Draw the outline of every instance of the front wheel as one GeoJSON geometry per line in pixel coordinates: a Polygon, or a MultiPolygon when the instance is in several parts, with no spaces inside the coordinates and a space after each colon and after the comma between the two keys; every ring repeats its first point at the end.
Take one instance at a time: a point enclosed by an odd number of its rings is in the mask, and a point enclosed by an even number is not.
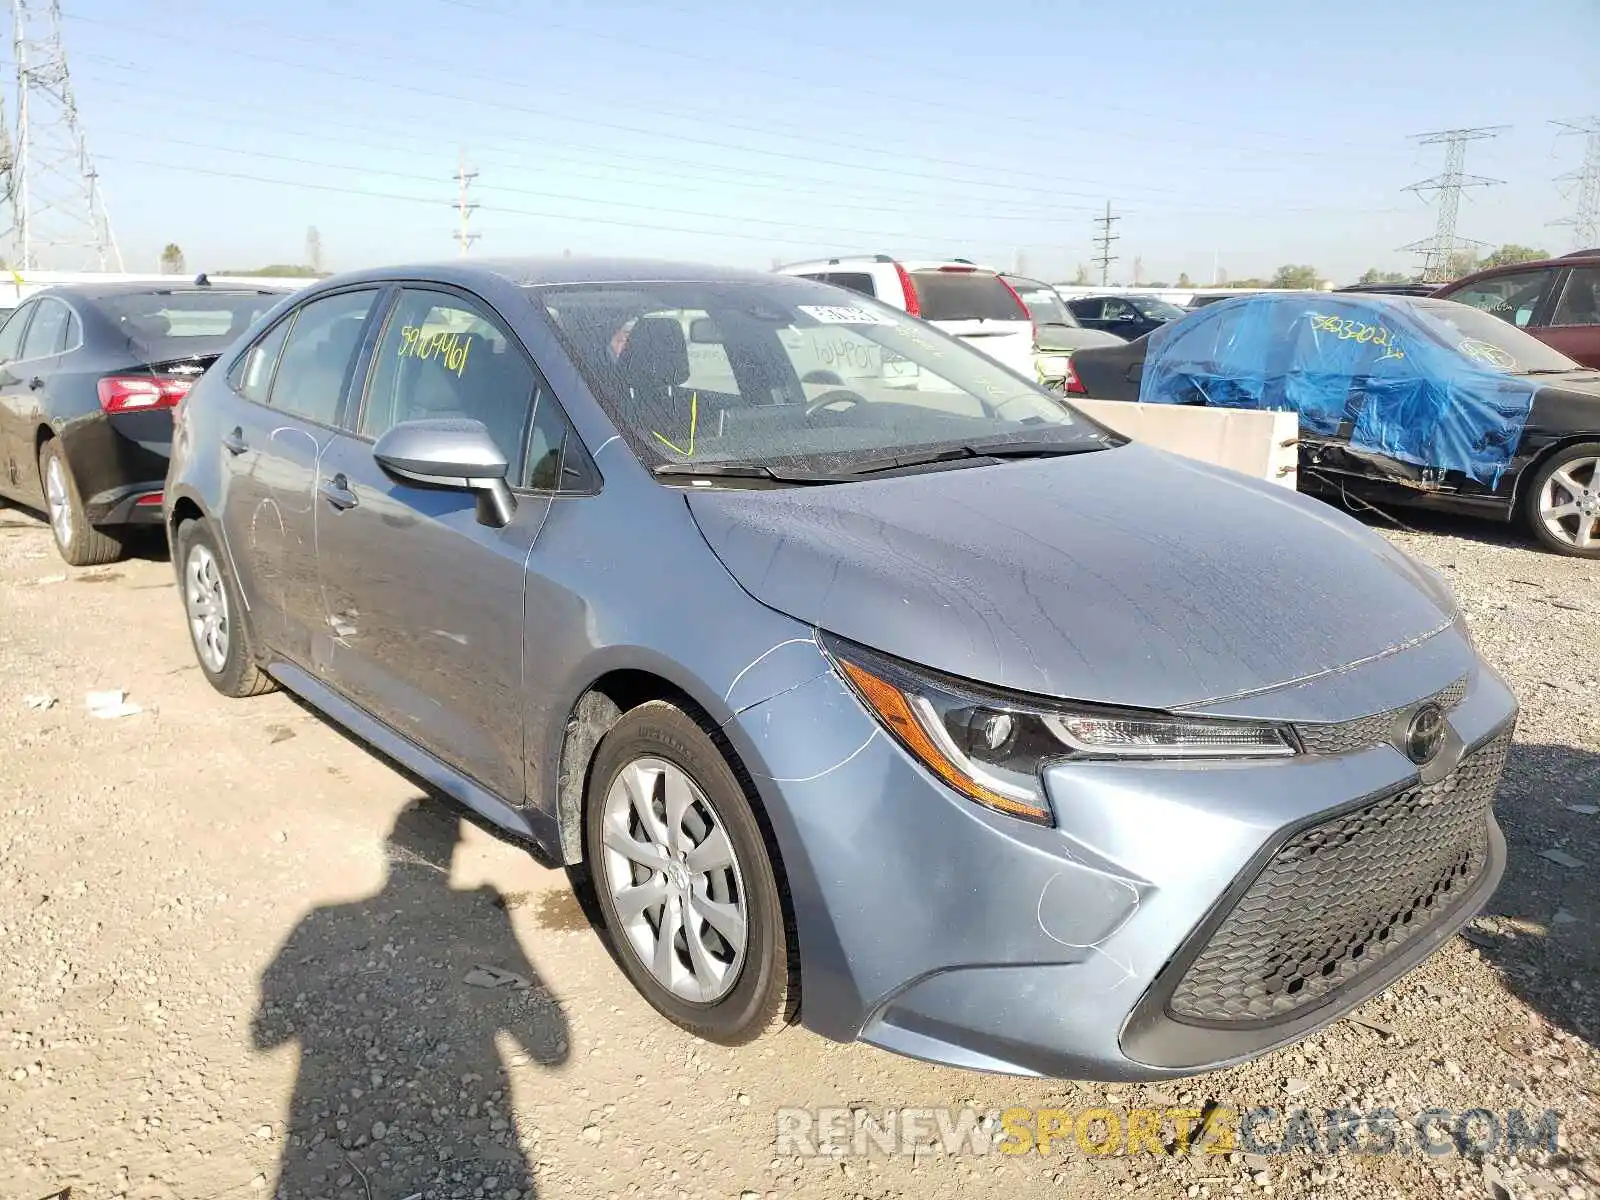
{"type": "Polygon", "coordinates": [[[1600,559],[1600,443],[1589,442],[1567,447],[1554,455],[1538,469],[1524,495],[1524,518],[1537,539],[1548,548],[1564,555],[1600,559]]]}
{"type": "Polygon", "coordinates": [[[628,711],[601,741],[592,766],[585,813],[586,855],[600,908],[623,969],[644,997],[663,1015],[691,1033],[724,1044],[741,1044],[786,1021],[798,993],[791,976],[791,949],[773,859],[742,783],[704,726],[675,705],[655,700],[628,711]]]}
{"type": "Polygon", "coordinates": [[[277,685],[257,665],[237,587],[226,565],[225,558],[207,521],[192,518],[178,525],[173,554],[178,565],[181,594],[191,638],[202,672],[217,691],[233,699],[270,692],[277,685]]]}

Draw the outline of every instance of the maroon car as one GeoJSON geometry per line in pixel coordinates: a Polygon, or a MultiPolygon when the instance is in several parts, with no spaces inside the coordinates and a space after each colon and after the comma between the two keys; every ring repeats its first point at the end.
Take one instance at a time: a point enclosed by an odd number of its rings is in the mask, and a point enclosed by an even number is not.
{"type": "Polygon", "coordinates": [[[1519,327],[1586,366],[1600,369],[1600,248],[1592,248],[1554,259],[1489,268],[1443,286],[1432,295],[1477,307],[1519,327]]]}

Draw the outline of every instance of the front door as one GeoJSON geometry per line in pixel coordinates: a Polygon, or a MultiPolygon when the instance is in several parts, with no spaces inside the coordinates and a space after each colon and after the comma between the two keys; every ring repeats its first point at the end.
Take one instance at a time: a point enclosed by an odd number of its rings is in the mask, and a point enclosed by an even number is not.
{"type": "Polygon", "coordinates": [[[318,463],[335,434],[348,381],[358,354],[367,317],[379,293],[373,288],[322,296],[294,311],[264,335],[229,376],[235,396],[220,424],[223,487],[222,522],[257,635],[275,652],[304,667],[313,668],[313,644],[325,627],[315,557],[316,484],[318,463]]]}
{"type": "Polygon", "coordinates": [[[523,610],[525,566],[550,504],[550,495],[522,492],[512,520],[500,529],[481,523],[476,497],[470,491],[415,485],[390,476],[373,458],[373,442],[395,424],[421,418],[466,417],[482,421],[506,455],[512,488],[525,487],[528,434],[539,378],[517,339],[490,309],[465,293],[417,288],[401,290],[373,353],[366,392],[353,433],[337,437],[322,456],[318,473],[317,546],[329,641],[325,654],[326,678],[336,689],[418,745],[512,804],[523,803],[523,610]]]}

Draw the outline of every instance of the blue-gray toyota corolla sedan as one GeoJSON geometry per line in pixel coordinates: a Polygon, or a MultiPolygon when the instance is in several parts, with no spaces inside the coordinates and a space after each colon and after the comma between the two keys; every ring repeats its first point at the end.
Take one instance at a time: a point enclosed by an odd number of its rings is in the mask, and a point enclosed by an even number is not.
{"type": "Polygon", "coordinates": [[[962,342],[872,300],[799,278],[654,263],[566,260],[462,262],[340,275],[283,300],[205,374],[178,411],[165,505],[186,616],[204,674],[227,696],[287,687],[393,760],[590,881],[623,970],[660,1013],[700,1036],[737,1043],[787,1021],[927,1060],[1005,1072],[1111,1079],[1159,1078],[1233,1063],[1308,1034],[1382,988],[1453,935],[1496,887],[1506,851],[1491,809],[1517,710],[1504,681],[1481,660],[1441,578],[1346,516],[1285,489],[1127,442],[962,342]]]}

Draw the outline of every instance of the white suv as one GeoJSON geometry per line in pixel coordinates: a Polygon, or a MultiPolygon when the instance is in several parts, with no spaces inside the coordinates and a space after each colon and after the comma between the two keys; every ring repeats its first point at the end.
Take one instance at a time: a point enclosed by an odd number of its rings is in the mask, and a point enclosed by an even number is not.
{"type": "Polygon", "coordinates": [[[843,287],[876,299],[927,321],[1029,378],[1035,378],[1034,329],[1030,313],[1015,291],[993,269],[961,260],[897,260],[882,254],[800,262],[776,268],[779,273],[801,276],[843,287]]]}

